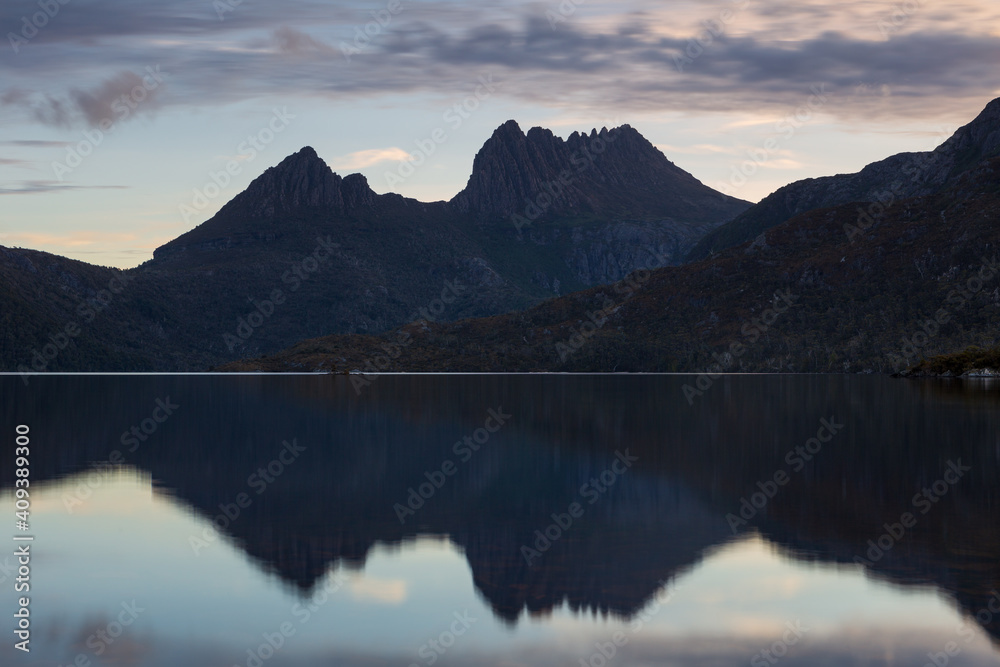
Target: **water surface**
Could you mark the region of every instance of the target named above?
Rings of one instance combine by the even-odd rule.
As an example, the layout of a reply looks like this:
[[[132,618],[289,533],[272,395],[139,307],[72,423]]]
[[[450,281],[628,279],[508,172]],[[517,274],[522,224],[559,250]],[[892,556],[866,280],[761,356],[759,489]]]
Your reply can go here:
[[[985,382],[914,382],[855,376],[735,376],[722,378],[691,403],[684,396],[689,377],[387,376],[361,388],[345,377],[96,377],[0,377],[5,441],[13,448],[14,424],[31,425],[34,556],[32,567],[33,651],[28,657],[4,644],[3,664],[67,665],[83,656],[93,664],[158,665],[739,665],[925,665],[934,656],[950,665],[993,665],[1000,659],[1000,388]],[[2,459],[4,507],[11,507],[12,455]]]

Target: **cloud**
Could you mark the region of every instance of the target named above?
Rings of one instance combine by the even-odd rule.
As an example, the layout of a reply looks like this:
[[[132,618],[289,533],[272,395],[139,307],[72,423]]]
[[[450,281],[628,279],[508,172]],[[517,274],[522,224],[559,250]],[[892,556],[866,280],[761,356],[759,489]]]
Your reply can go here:
[[[9,241],[17,241],[26,242],[29,247],[51,246],[70,247],[75,248],[83,246],[89,246],[99,243],[103,244],[127,242],[135,240],[137,235],[130,233],[109,233],[97,231],[81,231],[70,234],[26,233],[16,233],[10,234],[5,238]]]
[[[131,186],[112,185],[106,186],[93,186],[71,185],[54,181],[49,181],[41,180],[39,181],[21,181],[18,187],[0,187],[0,195],[23,195],[55,193],[70,190],[84,190],[127,189]]]
[[[666,144],[657,144],[656,147],[668,157],[673,154],[707,155],[726,154],[739,154],[739,149],[729,146],[709,144],[700,144],[689,146],[678,146]]]
[[[381,149],[374,149],[359,151],[335,159],[330,163],[331,168],[345,170],[362,169],[386,161],[403,161],[410,158],[410,154],[406,150],[396,147]]]
[[[159,71],[149,68],[150,74],[142,76],[131,71],[122,71],[89,90],[75,88],[61,96],[48,93],[30,93],[21,89],[12,89],[0,97],[0,105],[19,107],[27,111],[39,123],[59,127],[67,127],[81,121],[93,128],[126,120],[136,114],[157,108],[159,95],[163,83],[153,73]]]
[[[0,144],[4,145],[31,148],[48,148],[55,147],[59,148],[71,145],[71,142],[59,141],[35,140],[13,140],[9,141],[2,141]]]
[[[388,580],[365,576],[350,582],[350,590],[353,597],[357,600],[369,601],[384,604],[399,605],[407,599],[407,583],[403,580]]]
[[[68,80],[121,69],[121,63],[162,63],[165,70],[185,73],[171,84],[170,104],[204,108],[266,96],[310,95],[339,101],[348,94],[361,101],[383,95],[429,93],[455,97],[468,95],[478,75],[492,73],[504,83],[501,94],[518,102],[563,109],[698,112],[780,111],[799,104],[811,85],[825,82],[838,97],[826,112],[853,119],[862,115],[931,117],[986,102],[1000,87],[1000,35],[987,29],[999,20],[997,7],[984,1],[958,0],[947,12],[920,10],[887,39],[876,27],[879,20],[891,15],[898,1],[850,2],[843,6],[808,0],[791,9],[779,0],[755,0],[681,72],[675,63],[704,29],[702,22],[719,18],[720,8],[679,0],[668,9],[633,0],[609,8],[602,3],[586,4],[553,31],[544,13],[551,5],[512,2],[502,7],[430,0],[410,4],[349,63],[334,46],[370,19],[370,3],[347,2],[334,7],[304,0],[275,5],[242,3],[221,22],[209,3],[186,0],[126,4],[93,0],[84,12],[73,13],[69,4],[31,45],[38,57],[22,58],[5,79],[19,90],[40,81],[64,82],[62,92],[54,84],[18,102],[39,122],[62,126],[81,115],[91,123],[107,114],[109,101],[128,84],[121,73],[93,88],[64,93]],[[10,8],[0,10],[0,25],[7,14],[15,25],[21,18]],[[857,93],[858,86],[879,94]]]
[[[160,89],[156,81],[151,89],[141,76],[129,71],[124,71],[107,80],[95,89],[90,91],[76,90],[69,93],[90,126],[97,127],[103,122],[113,122],[130,109],[138,109],[140,104],[145,111],[154,106]]]
[[[275,46],[279,52],[291,55],[300,55],[314,53],[330,55],[338,52],[333,47],[316,39],[301,31],[286,26],[275,30],[272,37]]]

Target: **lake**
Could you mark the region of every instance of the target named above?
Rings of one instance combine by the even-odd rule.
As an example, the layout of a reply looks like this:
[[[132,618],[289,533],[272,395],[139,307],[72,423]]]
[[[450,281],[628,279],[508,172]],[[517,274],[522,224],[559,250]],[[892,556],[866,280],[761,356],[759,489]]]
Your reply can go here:
[[[344,376],[75,376],[1,377],[4,442],[2,504],[14,513],[15,428],[24,424],[30,437],[31,653],[17,651],[10,630],[0,652],[4,665],[292,666],[333,665],[569,665],[811,665],[996,665],[1000,656],[1000,381],[907,381],[881,376],[723,376],[694,394],[692,376],[382,376],[363,382]],[[10,548],[0,562],[7,611],[16,613],[16,559]]]

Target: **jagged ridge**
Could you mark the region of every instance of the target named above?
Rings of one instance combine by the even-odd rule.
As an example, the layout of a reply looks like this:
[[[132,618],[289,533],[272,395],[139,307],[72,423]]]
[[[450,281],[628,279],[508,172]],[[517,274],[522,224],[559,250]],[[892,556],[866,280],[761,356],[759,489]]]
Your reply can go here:
[[[473,213],[480,219],[503,218],[524,212],[532,202],[542,202],[546,215],[603,215],[648,218],[669,218],[688,221],[721,222],[730,219],[750,205],[715,191],[675,165],[629,124],[613,129],[594,130],[588,135],[575,132],[564,141],[549,130],[534,126],[526,135],[513,119],[498,128],[476,156],[468,185],[450,202],[461,211]],[[554,202],[546,204],[545,194],[554,195]]]

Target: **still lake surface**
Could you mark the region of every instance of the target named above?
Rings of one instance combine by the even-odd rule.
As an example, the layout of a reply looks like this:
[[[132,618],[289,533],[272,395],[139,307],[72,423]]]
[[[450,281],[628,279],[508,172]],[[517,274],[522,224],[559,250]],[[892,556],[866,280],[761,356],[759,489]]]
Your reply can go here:
[[[0,651],[3,665],[293,666],[334,665],[680,665],[997,665],[1000,650],[1000,384],[989,381],[908,381],[866,376],[725,376],[690,403],[682,388],[695,378],[679,376],[384,376],[359,389],[345,376],[51,376],[30,378],[0,377],[5,449],[0,503],[13,514],[14,429],[20,423],[31,428],[32,652],[15,651],[9,629]],[[14,612],[12,556],[0,556],[5,611]]]

